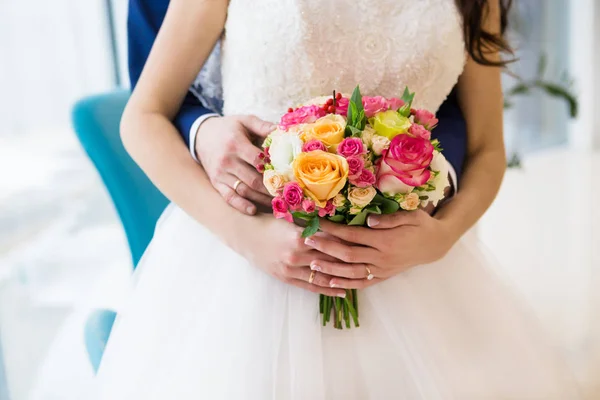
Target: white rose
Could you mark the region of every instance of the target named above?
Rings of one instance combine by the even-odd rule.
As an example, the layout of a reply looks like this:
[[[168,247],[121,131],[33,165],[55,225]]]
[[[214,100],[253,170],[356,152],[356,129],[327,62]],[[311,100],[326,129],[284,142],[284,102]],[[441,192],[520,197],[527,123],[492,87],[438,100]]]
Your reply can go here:
[[[346,203],[346,199],[343,194],[339,193],[334,197],[333,201],[333,205],[337,208],[338,207],[343,207]]]
[[[272,196],[276,196],[283,188],[287,180],[286,180],[285,176],[282,175],[273,170],[269,169],[264,172],[263,178],[263,182],[268,191]]]
[[[376,135],[375,131],[371,126],[367,125],[363,131],[361,135],[361,138],[366,148],[371,148],[372,142],[372,138]]]
[[[353,187],[348,191],[348,199],[352,205],[359,208],[363,208],[369,204],[373,199],[377,193],[375,189],[371,186],[365,188]]]
[[[428,183],[432,184],[436,190],[419,192],[419,196],[426,196],[429,198],[421,202],[422,206],[426,206],[430,201],[435,207],[444,197],[444,192],[447,187],[450,186],[449,175],[449,165],[443,154],[435,150],[430,167],[432,171],[438,172],[437,176],[433,177]]]
[[[361,207],[356,207],[354,206],[349,209],[349,214],[354,215],[356,215],[363,211]]]
[[[417,193],[413,192],[414,193],[410,193],[404,197],[404,200],[400,203],[400,207],[405,210],[410,211],[412,211],[417,209],[420,203],[419,196]]]
[[[373,135],[371,141],[371,147],[373,152],[376,156],[380,156],[385,149],[389,148],[390,142],[390,140],[386,137],[378,135]]]
[[[291,165],[296,156],[302,152],[303,141],[295,134],[291,134],[281,131],[276,131],[270,135],[272,140],[269,149],[269,156],[273,167],[276,172],[286,177],[287,180],[293,180],[293,173]]]

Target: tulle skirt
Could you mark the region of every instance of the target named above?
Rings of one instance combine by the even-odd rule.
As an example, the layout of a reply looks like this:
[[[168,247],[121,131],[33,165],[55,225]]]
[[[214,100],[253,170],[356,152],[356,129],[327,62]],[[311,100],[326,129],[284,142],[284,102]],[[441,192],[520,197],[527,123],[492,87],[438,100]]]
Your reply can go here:
[[[360,327],[341,331],[320,323],[317,295],[282,283],[251,265],[177,207],[170,205],[157,226],[156,234],[135,275],[136,283],[130,300],[120,313],[110,338],[98,376],[102,400],[259,399],[305,400],[332,399],[507,399],[564,400],[580,398],[576,386],[557,349],[548,342],[536,321],[503,278],[497,274],[473,237],[465,236],[441,261],[412,269],[384,282],[359,292]]]

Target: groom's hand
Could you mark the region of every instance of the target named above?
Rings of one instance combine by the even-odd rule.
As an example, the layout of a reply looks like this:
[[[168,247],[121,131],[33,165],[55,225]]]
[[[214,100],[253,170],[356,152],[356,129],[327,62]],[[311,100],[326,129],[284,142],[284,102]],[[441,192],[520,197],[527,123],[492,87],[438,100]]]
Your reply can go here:
[[[256,171],[254,164],[261,150],[256,143],[260,142],[277,127],[254,116],[245,115],[243,116],[231,116],[210,118],[202,123],[198,131],[195,146],[196,155],[202,164],[213,186],[231,206],[246,214],[252,215],[257,212],[257,205],[270,206],[271,198],[263,184],[262,175]],[[237,180],[241,182],[234,191]]]

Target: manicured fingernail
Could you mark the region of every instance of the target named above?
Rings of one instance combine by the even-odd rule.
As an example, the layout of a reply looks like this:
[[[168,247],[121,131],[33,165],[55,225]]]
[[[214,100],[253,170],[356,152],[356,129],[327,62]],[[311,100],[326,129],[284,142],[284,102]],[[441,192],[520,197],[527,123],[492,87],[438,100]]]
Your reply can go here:
[[[336,283],[332,281],[331,283],[330,281],[330,287],[332,288],[336,288],[340,286]]]
[[[369,217],[367,221],[369,227],[373,227],[379,224],[379,221],[376,219],[372,217]]]
[[[321,271],[321,267],[315,264],[312,264],[310,268],[311,268],[311,270],[315,271],[319,271],[319,272]]]
[[[254,207],[248,207],[247,209],[247,213],[250,215],[254,215],[255,211]]]
[[[314,240],[310,238],[306,238],[305,240],[305,244],[309,246],[313,246],[315,245],[315,241]]]
[[[344,298],[346,297],[346,293],[344,292],[336,295],[338,296],[336,297]]]

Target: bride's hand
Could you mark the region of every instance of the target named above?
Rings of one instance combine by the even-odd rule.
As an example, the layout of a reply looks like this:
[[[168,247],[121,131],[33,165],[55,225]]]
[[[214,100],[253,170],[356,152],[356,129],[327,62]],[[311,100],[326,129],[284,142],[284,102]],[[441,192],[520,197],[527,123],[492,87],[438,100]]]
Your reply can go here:
[[[254,265],[283,282],[316,293],[332,296],[345,296],[345,290],[330,288],[331,275],[312,272],[309,266],[312,260],[319,259],[333,262],[335,259],[305,245],[304,240],[301,236],[302,228],[283,220],[274,218],[270,215],[260,214],[251,219],[245,227],[240,229],[239,243],[236,247],[240,253]],[[308,283],[312,273],[314,278],[313,283]]]
[[[244,213],[254,215],[257,210],[256,205],[271,206],[271,197],[264,186],[262,180],[262,176],[256,170],[254,164],[261,150],[254,144],[258,140],[263,139],[275,129],[275,125],[250,115],[238,116],[214,117],[206,120],[201,124],[196,138],[195,147],[196,154],[214,187],[231,206]],[[237,180],[242,181],[234,191]]]
[[[340,243],[324,237],[311,237],[306,240],[306,244],[316,250],[342,261],[334,262],[315,257],[310,267],[325,274],[334,276],[329,282],[331,287],[348,289],[363,288],[394,276],[414,266],[433,262],[441,258],[447,253],[458,238],[451,228],[442,221],[431,216],[423,210],[408,212],[401,211],[390,215],[370,215],[368,222],[371,228],[346,226],[322,219],[321,226],[322,232],[350,243]],[[370,272],[374,277],[370,280],[366,279]]]

